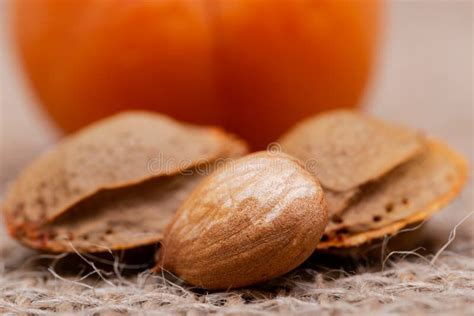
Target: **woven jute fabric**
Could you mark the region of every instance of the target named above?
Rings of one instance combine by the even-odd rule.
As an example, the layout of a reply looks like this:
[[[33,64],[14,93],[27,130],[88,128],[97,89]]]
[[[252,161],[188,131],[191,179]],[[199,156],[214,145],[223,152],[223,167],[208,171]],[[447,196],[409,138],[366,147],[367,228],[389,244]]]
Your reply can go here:
[[[383,241],[356,258],[324,255],[314,255],[297,270],[261,286],[239,290],[208,293],[190,288],[168,275],[152,275],[139,265],[125,268],[112,260],[102,263],[85,256],[67,257],[38,253],[25,248],[9,238],[1,224],[0,233],[0,315],[35,314],[40,315],[77,313],[86,315],[157,314],[199,315],[207,313],[242,315],[292,314],[303,315],[382,315],[407,314],[474,315],[474,244],[473,183],[471,175],[466,187],[458,199],[426,222],[401,234],[396,243]],[[366,101],[366,110],[378,116],[414,127],[444,140],[467,157],[472,169],[474,162],[473,148],[472,15],[472,1],[392,1],[387,3],[387,17],[381,56]],[[0,120],[0,192],[4,193],[7,184],[23,166],[54,141],[37,108],[27,104],[32,101],[24,91],[18,88],[22,83],[17,72],[12,70],[13,58],[2,48],[2,92]]]
[[[430,236],[434,223],[425,223],[416,236],[422,236],[420,245],[432,249],[439,249],[437,253],[428,255],[420,248],[416,247],[403,251],[387,251],[380,256],[374,255],[352,258],[324,255],[315,255],[295,271],[261,286],[248,289],[210,293],[192,289],[168,275],[154,275],[146,271],[136,272],[124,271],[122,266],[113,262],[100,265],[89,257],[79,256],[68,258],[63,255],[40,254],[18,246],[15,242],[2,237],[0,248],[0,312],[27,314],[71,313],[112,315],[119,314],[174,314],[199,315],[210,312],[222,314],[297,314],[372,313],[381,314],[404,313],[435,314],[471,314],[474,301],[474,268],[472,234],[469,229],[468,217],[464,217],[465,221],[452,230],[449,247],[445,249]],[[446,211],[460,210],[467,206],[465,197]],[[375,251],[384,252],[383,246]]]

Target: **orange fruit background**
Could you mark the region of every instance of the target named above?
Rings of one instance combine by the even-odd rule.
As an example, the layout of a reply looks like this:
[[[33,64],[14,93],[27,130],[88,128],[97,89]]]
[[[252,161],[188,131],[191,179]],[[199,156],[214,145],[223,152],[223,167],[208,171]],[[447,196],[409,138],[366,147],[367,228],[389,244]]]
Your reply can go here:
[[[15,0],[13,4],[14,35],[24,68],[41,103],[52,118],[64,131],[71,132],[93,121],[124,109],[147,109],[171,115],[177,119],[195,123],[220,125],[247,139],[255,149],[263,148],[299,120],[325,109],[357,106],[366,85],[374,58],[381,3],[375,0],[172,0],[108,0]]]

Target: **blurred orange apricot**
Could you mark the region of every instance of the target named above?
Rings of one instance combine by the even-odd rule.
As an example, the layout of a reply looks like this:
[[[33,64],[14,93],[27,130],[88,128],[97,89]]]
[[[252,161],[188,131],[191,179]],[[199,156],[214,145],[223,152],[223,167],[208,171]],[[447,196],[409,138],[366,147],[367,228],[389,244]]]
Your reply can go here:
[[[367,82],[374,57],[381,3],[376,0],[110,0],[17,0],[12,3],[14,34],[24,68],[41,103],[56,123],[66,132],[71,132],[93,121],[124,109],[147,109],[167,114],[177,119],[195,123],[220,125],[246,138],[254,148],[262,148],[300,119],[326,109],[357,106]]]

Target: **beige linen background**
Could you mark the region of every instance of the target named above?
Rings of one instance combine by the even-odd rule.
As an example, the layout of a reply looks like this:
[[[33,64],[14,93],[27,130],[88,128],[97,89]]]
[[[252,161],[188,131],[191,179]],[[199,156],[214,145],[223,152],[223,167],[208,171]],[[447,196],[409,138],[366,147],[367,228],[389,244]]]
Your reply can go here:
[[[37,264],[38,254],[20,246],[7,236],[2,225],[0,229],[0,313],[30,313],[39,314],[79,312],[84,314],[103,313],[143,313],[156,314],[177,313],[195,315],[207,312],[239,314],[243,313],[262,314],[273,313],[312,314],[367,313],[382,314],[407,313],[474,314],[474,225],[472,176],[460,198],[424,224],[418,245],[425,247],[427,252],[410,245],[411,252],[393,253],[382,267],[379,260],[334,261],[327,267],[316,256],[296,272],[275,281],[272,286],[222,293],[196,293],[185,287],[171,284],[159,276],[151,276],[145,272],[124,277],[112,271],[97,271],[83,280],[79,275],[56,270],[47,263]],[[364,102],[366,111],[387,119],[402,122],[445,140],[466,156],[473,166],[473,1],[387,1],[384,31],[379,60]],[[0,2],[0,54],[1,85],[0,132],[0,193],[4,193],[8,182],[23,166],[57,139],[57,133],[38,108],[19,71],[8,34],[6,10],[7,0]],[[457,224],[456,233],[446,249],[441,249]]]

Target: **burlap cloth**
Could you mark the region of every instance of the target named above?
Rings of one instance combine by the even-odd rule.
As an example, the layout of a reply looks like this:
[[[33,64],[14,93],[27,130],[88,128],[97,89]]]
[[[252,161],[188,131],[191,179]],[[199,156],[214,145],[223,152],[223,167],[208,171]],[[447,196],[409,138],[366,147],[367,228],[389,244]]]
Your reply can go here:
[[[211,293],[195,291],[183,285],[146,272],[124,274],[119,266],[97,267],[88,258],[77,258],[70,264],[63,257],[49,258],[24,248],[6,236],[4,229],[0,227],[0,313],[23,314],[77,313],[90,314],[140,313],[159,314],[174,313],[196,315],[208,312],[236,314],[346,314],[474,314],[474,244],[473,185],[471,177],[460,198],[424,224],[417,235],[406,233],[405,243],[393,252],[389,249],[375,250],[380,256],[363,256],[357,259],[315,256],[294,272],[261,287],[236,291]],[[454,147],[467,156],[472,167],[473,155],[472,2],[416,2],[394,1],[388,3],[385,34],[382,52],[365,104],[368,111],[386,118],[403,122],[446,140]],[[0,191],[4,192],[7,183],[21,167],[56,139],[55,134],[37,108],[31,105],[35,101],[24,88],[24,84],[10,53],[6,31],[2,29],[1,53],[2,84],[1,133],[1,168]]]

